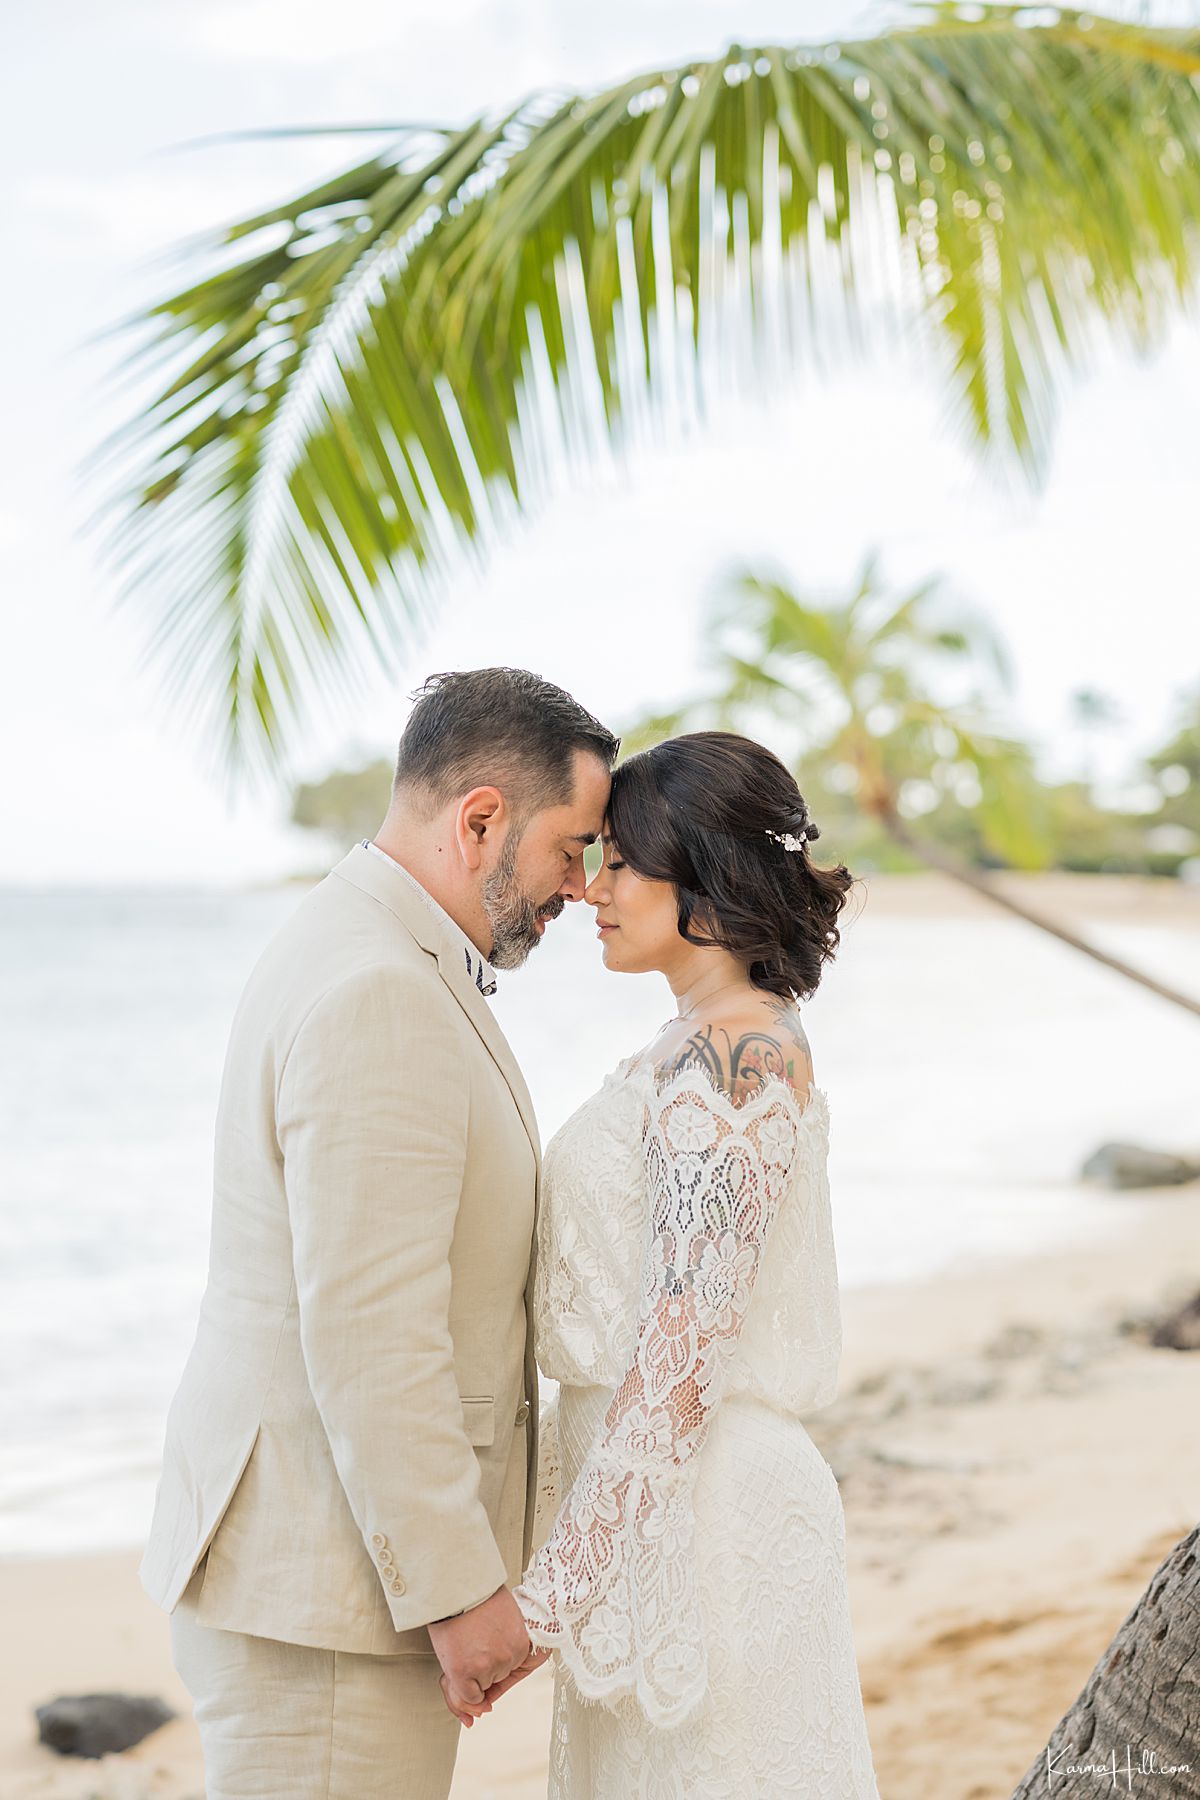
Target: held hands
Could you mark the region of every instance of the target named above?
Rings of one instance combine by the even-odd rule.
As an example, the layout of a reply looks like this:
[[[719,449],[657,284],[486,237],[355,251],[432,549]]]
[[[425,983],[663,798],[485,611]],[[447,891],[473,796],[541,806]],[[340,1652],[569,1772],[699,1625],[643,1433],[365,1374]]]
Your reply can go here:
[[[459,1616],[426,1626],[442,1669],[440,1684],[448,1708],[464,1726],[471,1726],[476,1718],[491,1710],[494,1700],[539,1666],[550,1652],[533,1646],[516,1601],[508,1587],[501,1587],[487,1600]]]
[[[549,1647],[530,1645],[529,1655],[505,1677],[491,1686],[485,1693],[485,1700],[490,1703],[542,1665],[550,1655]]]

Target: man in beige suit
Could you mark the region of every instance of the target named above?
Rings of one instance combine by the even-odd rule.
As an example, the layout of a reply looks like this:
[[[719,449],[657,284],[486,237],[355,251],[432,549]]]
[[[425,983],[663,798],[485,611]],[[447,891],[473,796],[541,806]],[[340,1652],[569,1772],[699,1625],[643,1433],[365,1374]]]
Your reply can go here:
[[[493,970],[519,967],[566,902],[583,894],[583,848],[600,834],[617,740],[567,694],[525,671],[492,668],[430,678],[401,739],[391,808],[375,840],[355,847],[300,904],[253,970],[234,1019],[218,1108],[210,1269],[195,1342],[169,1415],[163,1470],[141,1578],[171,1619],[174,1660],[193,1697],[205,1754],[208,1800],[445,1800],[462,1722],[481,1715],[488,1691],[537,1661],[512,1592],[531,1555],[538,1416],[531,1310],[540,1149],[527,1088],[489,1005]]]

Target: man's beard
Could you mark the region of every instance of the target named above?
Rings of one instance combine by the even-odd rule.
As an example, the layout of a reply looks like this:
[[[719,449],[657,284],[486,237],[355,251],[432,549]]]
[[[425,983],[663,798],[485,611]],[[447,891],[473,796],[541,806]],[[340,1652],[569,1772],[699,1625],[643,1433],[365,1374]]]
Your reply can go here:
[[[521,891],[516,882],[515,866],[520,837],[510,833],[505,842],[497,868],[485,878],[482,891],[482,903],[493,934],[493,947],[488,960],[498,970],[514,969],[522,965],[542,938],[535,922],[539,919],[555,919],[562,911],[566,902],[560,894],[546,902],[540,904]]]

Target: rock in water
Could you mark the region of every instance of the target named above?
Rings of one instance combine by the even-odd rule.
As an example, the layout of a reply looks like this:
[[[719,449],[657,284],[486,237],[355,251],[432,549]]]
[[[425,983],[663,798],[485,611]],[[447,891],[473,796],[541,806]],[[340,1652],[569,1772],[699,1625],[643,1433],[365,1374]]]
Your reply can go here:
[[[1114,1142],[1101,1145],[1082,1165],[1081,1177],[1115,1189],[1145,1188],[1186,1183],[1200,1177],[1200,1163],[1177,1154],[1146,1149],[1140,1146]]]
[[[160,1699],[109,1693],[78,1696],[63,1696],[36,1708],[40,1741],[59,1754],[94,1759],[130,1748],[176,1716]]]

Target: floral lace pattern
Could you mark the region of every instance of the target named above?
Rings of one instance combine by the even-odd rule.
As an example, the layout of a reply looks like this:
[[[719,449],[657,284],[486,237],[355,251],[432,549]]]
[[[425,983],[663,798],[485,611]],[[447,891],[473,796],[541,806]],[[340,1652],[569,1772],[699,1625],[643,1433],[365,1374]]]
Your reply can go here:
[[[802,1106],[786,1082],[771,1081],[741,1107],[685,1070],[647,1100],[641,1136],[652,1232],[641,1272],[641,1302],[633,1357],[611,1403],[596,1444],[517,1596],[533,1639],[560,1649],[581,1691],[595,1698],[635,1690],[648,1719],[657,1726],[674,1726],[701,1701],[709,1679],[697,1586],[691,1490],[696,1461],[754,1285],[761,1254],[793,1164]]]
[[[559,1436],[558,1399],[556,1395],[550,1402],[542,1407],[539,1414],[537,1487],[532,1532],[532,1555],[536,1554],[549,1536],[560,1505],[562,1488],[561,1454]]]
[[[877,1800],[849,1626],[841,1506],[834,1478],[788,1403],[823,1404],[834,1394],[840,1333],[825,1167],[827,1100],[819,1088],[803,1099],[777,1078],[739,1107],[700,1070],[681,1070],[662,1083],[648,1066],[621,1066],[546,1147],[537,1296],[538,1362],[562,1387],[543,1415],[534,1554],[516,1595],[533,1639],[556,1650],[552,1797],[798,1795],[814,1800]],[[757,1595],[758,1617],[742,1611]]]

